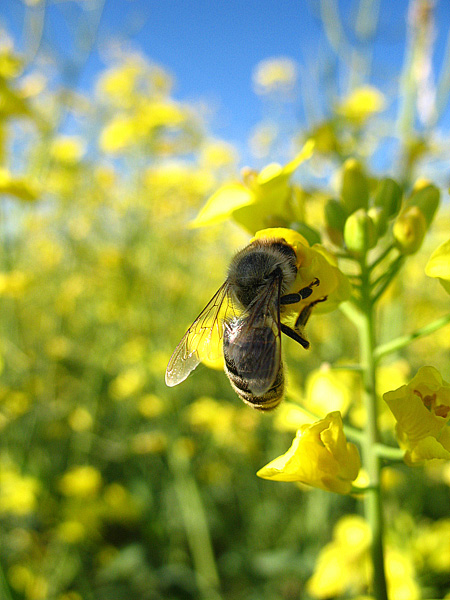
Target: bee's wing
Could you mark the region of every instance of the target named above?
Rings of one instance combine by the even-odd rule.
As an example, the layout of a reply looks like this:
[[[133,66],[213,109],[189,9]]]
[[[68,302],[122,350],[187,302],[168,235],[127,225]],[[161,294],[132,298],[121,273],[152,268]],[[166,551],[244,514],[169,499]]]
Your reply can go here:
[[[171,387],[183,382],[203,359],[215,360],[221,356],[222,352],[221,344],[223,333],[224,322],[236,316],[236,310],[230,298],[229,285],[227,280],[219,289],[186,332],[170,358],[166,371],[165,380],[167,385]]]
[[[229,342],[227,346],[227,357],[235,367],[238,375],[247,383],[250,392],[256,396],[263,396],[272,386],[278,373],[281,362],[281,335],[280,312],[281,279],[277,277],[270,283],[252,305],[241,314],[239,319],[226,325],[228,327],[227,338]]]

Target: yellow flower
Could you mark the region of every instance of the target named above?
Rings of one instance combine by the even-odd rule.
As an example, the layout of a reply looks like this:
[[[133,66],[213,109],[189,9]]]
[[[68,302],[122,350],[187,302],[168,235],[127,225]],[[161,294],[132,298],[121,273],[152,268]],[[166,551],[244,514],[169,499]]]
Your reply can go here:
[[[405,457],[406,464],[415,465],[435,458],[450,459],[450,431],[446,424],[450,418],[450,385],[444,381],[439,373],[434,367],[428,366],[421,368],[409,384],[402,386],[396,390],[385,393],[383,397],[397,421],[396,428],[400,446],[406,450]]]
[[[92,466],[87,465],[72,468],[63,475],[59,483],[60,490],[65,496],[84,498],[96,495],[101,485],[102,481],[100,472]]]
[[[384,109],[385,103],[383,94],[375,88],[370,86],[362,86],[349,94],[337,108],[337,112],[349,120],[357,124],[361,124],[374,113],[380,112]]]
[[[343,430],[342,418],[339,412],[335,411],[330,413],[323,419],[311,425],[304,425],[299,429],[290,449],[283,455],[277,458],[258,471],[257,475],[263,478],[278,481],[297,481],[326,490],[344,494],[349,493],[360,468],[360,459],[358,451],[354,444],[347,442]]]
[[[305,407],[318,416],[323,416],[332,410],[338,410],[342,415],[346,413],[355,394],[355,390],[359,391],[358,388],[358,374],[347,371],[333,370],[328,367],[323,367],[318,370],[314,371],[308,375],[306,383],[306,390]]]
[[[20,474],[16,466],[7,464],[0,464],[0,479],[1,483],[0,490],[0,514],[6,514],[22,516],[30,514],[35,510],[37,503],[37,497],[40,491],[41,486],[39,481],[31,476]]]
[[[290,180],[297,167],[311,156],[314,148],[314,142],[309,140],[297,156],[284,167],[276,163],[269,164],[259,173],[249,170],[244,171],[243,177],[245,181],[225,184],[210,197],[195,219],[191,223],[191,227],[200,227],[214,225],[231,217],[251,233],[255,232],[267,226],[273,220],[281,217],[285,218],[289,211],[289,200],[291,196],[291,187]],[[297,216],[292,215],[294,221]]]
[[[440,245],[432,254],[425,268],[425,272],[427,276],[438,278],[445,290],[450,294],[450,238],[449,240]]]
[[[340,520],[334,528],[332,541],[321,549],[312,577],[307,582],[308,593],[317,598],[327,598],[341,596],[350,591],[354,593],[361,592],[367,588],[367,583],[370,578],[371,568],[369,552],[371,540],[371,534],[367,522],[362,518],[356,515],[348,515]]]
[[[312,294],[306,299],[302,300],[296,304],[286,306],[284,314],[287,318],[297,316],[304,307],[315,301],[326,297],[327,301],[316,304],[314,311],[322,313],[334,310],[340,303],[348,298],[350,293],[350,286],[348,280],[339,269],[335,258],[321,245],[315,244],[311,247],[302,235],[290,229],[280,227],[265,229],[257,232],[253,240],[264,238],[280,238],[285,240],[294,250],[297,256],[297,276],[293,284],[288,292],[297,292],[312,283],[316,278],[320,282],[314,287]]]

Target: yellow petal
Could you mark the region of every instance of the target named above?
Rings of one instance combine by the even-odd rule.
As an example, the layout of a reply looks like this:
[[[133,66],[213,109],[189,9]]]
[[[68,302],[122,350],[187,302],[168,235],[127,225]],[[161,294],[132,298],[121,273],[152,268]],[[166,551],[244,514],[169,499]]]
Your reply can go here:
[[[228,219],[236,209],[252,204],[255,200],[254,194],[247,188],[241,184],[237,183],[233,183],[222,186],[210,197],[195,219],[190,224],[191,227],[200,227],[213,225]]]
[[[425,268],[425,273],[429,276],[443,279],[450,282],[450,238],[449,240],[440,245],[432,254]]]

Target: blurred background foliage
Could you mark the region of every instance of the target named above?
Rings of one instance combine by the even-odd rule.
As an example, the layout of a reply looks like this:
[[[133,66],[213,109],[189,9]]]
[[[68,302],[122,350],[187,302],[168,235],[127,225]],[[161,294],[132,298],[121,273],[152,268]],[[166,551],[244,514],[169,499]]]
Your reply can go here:
[[[288,402],[271,416],[255,413],[236,399],[223,373],[202,367],[180,387],[168,390],[163,381],[168,357],[186,328],[224,279],[229,258],[250,239],[245,229],[230,221],[201,230],[187,227],[209,196],[225,182],[241,180],[238,152],[227,142],[212,138],[200,107],[174,99],[172,76],[136,51],[116,51],[99,77],[91,96],[76,91],[76,73],[95,38],[98,3],[89,13],[92,37],[75,57],[68,85],[55,84],[59,57],[46,53],[47,64],[31,54],[20,56],[7,32],[2,32],[0,51],[0,306],[0,372],[0,597],[5,600],[220,599],[244,600],[354,597],[364,593],[368,538],[358,499],[256,479],[256,470],[287,449],[300,420],[295,411],[300,402],[318,416],[340,409],[355,426],[363,422],[358,376],[326,366],[355,359],[355,333],[343,313],[318,316],[308,326],[312,350],[306,353],[287,338],[283,343],[289,370]],[[310,123],[309,131],[286,131],[283,115],[288,103],[299,94],[296,64],[289,59],[264,61],[254,69],[254,87],[266,103],[267,117],[248,142],[256,160],[267,161],[288,146],[291,158],[309,136],[316,140],[316,155],[300,169],[291,189],[289,210],[262,215],[265,226],[288,225],[330,243],[324,216],[326,202],[337,195],[340,168],[350,156],[361,160],[369,174],[387,132],[394,127],[383,112],[390,99],[358,78],[358,51],[345,45],[333,16],[333,2],[322,2],[322,18],[334,51],[352,53],[355,82],[344,96],[330,100],[326,117]],[[425,469],[389,468],[384,472],[388,576],[392,599],[440,597],[450,593],[450,467],[443,463]],[[404,101],[396,130],[396,158],[390,171],[408,191],[419,176],[435,176],[439,185],[448,185],[448,171],[440,168],[448,156],[448,145],[438,133],[439,111],[447,100],[448,82],[444,72],[432,110],[424,104],[421,66],[431,51],[427,32],[432,25],[432,2],[411,2],[410,55],[396,93]],[[447,310],[448,298],[435,281],[425,280],[424,267],[432,250],[448,237],[449,217],[445,202],[421,251],[406,264],[403,278],[393,285],[380,311],[380,342],[422,326]],[[448,380],[449,336],[445,329],[402,350],[380,369],[379,393],[398,387],[423,364],[434,364]],[[386,409],[381,416],[386,439],[394,443],[393,419]],[[65,133],[64,124],[70,120],[76,133]]]

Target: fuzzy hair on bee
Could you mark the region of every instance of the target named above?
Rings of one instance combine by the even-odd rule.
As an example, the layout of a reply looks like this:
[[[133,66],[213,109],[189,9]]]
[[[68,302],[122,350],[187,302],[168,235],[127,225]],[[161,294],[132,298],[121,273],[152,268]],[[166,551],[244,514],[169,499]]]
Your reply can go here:
[[[254,408],[265,411],[274,409],[283,399],[285,378],[281,350],[281,332],[290,337],[306,349],[310,345],[301,333],[314,305],[326,298],[313,301],[301,311],[293,328],[289,327],[281,321],[285,306],[297,303],[311,295],[314,287],[319,284],[318,278],[297,292],[288,293],[297,277],[297,257],[293,247],[283,239],[256,239],[235,255],[230,264],[226,280],[187,331],[173,353],[166,371],[166,385],[173,386],[185,380],[188,376],[205,357],[216,359],[223,352],[225,372],[235,392],[246,403]]]

